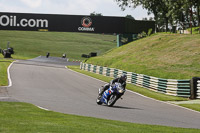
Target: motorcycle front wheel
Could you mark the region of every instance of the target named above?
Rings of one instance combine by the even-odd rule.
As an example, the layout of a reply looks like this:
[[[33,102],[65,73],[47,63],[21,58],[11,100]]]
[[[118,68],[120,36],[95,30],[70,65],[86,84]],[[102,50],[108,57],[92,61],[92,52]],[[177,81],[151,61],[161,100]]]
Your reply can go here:
[[[110,107],[112,107],[115,103],[117,100],[118,99],[116,94],[112,94],[109,99],[108,103],[106,104]]]

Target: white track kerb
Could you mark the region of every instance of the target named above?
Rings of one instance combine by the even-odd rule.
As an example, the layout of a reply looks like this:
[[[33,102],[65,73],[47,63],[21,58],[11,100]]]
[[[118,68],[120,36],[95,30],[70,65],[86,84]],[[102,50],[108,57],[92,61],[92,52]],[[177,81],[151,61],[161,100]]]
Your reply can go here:
[[[14,62],[18,62],[16,61],[15,61],[11,63],[7,69],[8,81],[8,86],[6,87],[11,87],[12,86],[12,82],[10,73],[10,69]]]

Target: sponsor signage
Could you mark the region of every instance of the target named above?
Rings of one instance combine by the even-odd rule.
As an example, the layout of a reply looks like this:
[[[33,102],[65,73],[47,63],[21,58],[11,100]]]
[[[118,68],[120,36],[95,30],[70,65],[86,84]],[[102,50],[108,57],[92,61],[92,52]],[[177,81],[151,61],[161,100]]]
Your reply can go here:
[[[92,26],[92,19],[89,17],[83,17],[81,20],[82,27],[79,27],[78,30],[81,31],[89,31],[94,32],[95,28],[90,26]]]
[[[0,30],[15,30],[44,31],[51,31],[72,32],[79,32],[100,33],[118,33],[123,34],[128,33],[126,34],[133,33],[139,33],[143,31],[146,31],[151,28],[154,29],[155,22],[151,21],[141,21],[131,20],[127,18],[123,17],[117,17],[97,16],[93,16],[71,15],[64,15],[48,14],[44,14],[12,13],[0,12]]]
[[[11,16],[7,15],[4,15],[0,16],[0,26],[3,27],[31,27],[44,28],[48,28],[48,20],[46,19],[29,19],[23,18],[17,21],[17,16],[9,15]]]

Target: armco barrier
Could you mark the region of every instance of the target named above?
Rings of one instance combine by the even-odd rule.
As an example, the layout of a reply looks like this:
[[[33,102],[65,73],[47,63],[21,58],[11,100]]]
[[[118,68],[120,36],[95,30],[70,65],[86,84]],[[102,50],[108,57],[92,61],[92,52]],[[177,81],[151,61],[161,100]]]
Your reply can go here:
[[[82,69],[91,72],[115,78],[120,76],[120,75],[124,73],[127,74],[127,83],[129,83],[133,84],[137,86],[143,87],[151,90],[169,95],[184,97],[185,97],[189,98],[191,94],[190,84],[190,80],[181,80],[167,79],[163,79],[136,73],[123,71],[118,69],[105,67],[99,66],[83,63],[80,64],[80,69]],[[198,95],[200,98],[200,80],[199,81],[199,86]]]

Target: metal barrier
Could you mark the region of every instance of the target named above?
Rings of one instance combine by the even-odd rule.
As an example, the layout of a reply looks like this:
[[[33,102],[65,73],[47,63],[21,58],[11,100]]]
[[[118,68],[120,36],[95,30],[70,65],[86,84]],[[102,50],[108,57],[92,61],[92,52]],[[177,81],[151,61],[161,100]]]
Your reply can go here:
[[[111,78],[116,78],[120,76],[124,73],[127,74],[127,83],[129,83],[145,88],[158,92],[163,93],[169,95],[184,97],[185,97],[189,98],[191,95],[191,91],[190,80],[183,80],[167,79],[163,79],[136,73],[123,71],[118,69],[105,67],[99,66],[83,63],[80,64],[80,69],[87,70],[87,71],[99,74],[106,76],[113,77]],[[198,95],[200,98],[200,80],[199,81],[199,86]]]

